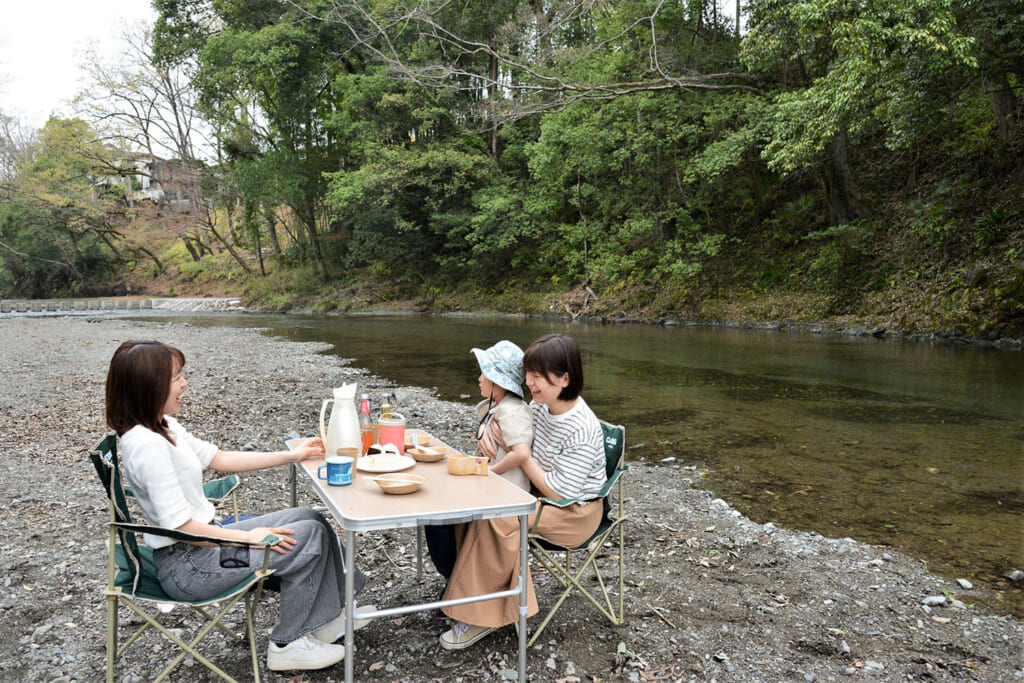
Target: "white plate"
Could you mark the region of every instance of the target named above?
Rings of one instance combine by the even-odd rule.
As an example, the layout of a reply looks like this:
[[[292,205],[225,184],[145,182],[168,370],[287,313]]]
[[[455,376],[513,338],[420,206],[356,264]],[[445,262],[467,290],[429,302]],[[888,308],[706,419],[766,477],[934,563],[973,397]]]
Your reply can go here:
[[[377,473],[388,473],[402,471],[413,466],[417,463],[412,457],[403,455],[398,457],[392,456],[387,458],[388,466],[379,466],[372,463],[373,456],[362,456],[357,459],[357,470],[364,472]]]

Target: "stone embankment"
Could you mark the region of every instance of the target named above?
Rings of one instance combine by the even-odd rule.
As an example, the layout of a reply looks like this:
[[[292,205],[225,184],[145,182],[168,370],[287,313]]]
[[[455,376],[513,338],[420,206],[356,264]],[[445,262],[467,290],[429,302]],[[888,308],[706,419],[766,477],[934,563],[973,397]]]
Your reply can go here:
[[[68,299],[32,299],[0,300],[0,314],[9,313],[83,312],[90,311],[135,310],[151,310],[156,309],[187,312],[208,311],[242,310],[241,300],[237,298],[127,298],[112,298]]]

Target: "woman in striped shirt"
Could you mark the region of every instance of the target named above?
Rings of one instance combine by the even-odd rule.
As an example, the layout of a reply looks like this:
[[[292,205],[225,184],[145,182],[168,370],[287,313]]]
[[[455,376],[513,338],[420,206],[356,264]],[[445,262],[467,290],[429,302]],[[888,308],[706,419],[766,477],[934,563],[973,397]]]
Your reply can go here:
[[[602,511],[600,502],[586,502],[597,496],[606,480],[602,432],[599,420],[580,395],[583,385],[582,363],[578,346],[570,336],[551,334],[538,339],[527,349],[523,361],[534,420],[534,438],[530,457],[522,466],[536,492],[542,496],[554,499],[579,498],[585,501],[562,508],[552,507],[545,509],[537,531],[547,539],[571,548],[585,542],[599,526]],[[467,527],[444,599],[453,599],[516,588],[519,570],[519,522],[516,517],[472,521]],[[447,607],[442,610],[455,621],[453,628],[440,636],[441,645],[448,650],[468,647],[502,626],[518,621],[518,596]],[[538,609],[532,582],[527,579],[528,615],[532,616]],[[534,525],[535,513],[528,523]]]

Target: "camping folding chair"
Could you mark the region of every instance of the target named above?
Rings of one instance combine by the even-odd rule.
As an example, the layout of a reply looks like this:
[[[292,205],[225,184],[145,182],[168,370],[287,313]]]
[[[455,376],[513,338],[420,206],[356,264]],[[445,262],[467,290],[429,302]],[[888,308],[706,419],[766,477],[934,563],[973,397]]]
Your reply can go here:
[[[116,435],[110,434],[97,446],[91,458],[107,495],[110,516],[109,531],[108,585],[105,591],[107,606],[106,680],[113,683],[115,664],[132,644],[151,626],[183,650],[154,680],[163,680],[188,654],[225,680],[236,680],[196,650],[196,646],[215,627],[240,641],[248,640],[252,666],[252,680],[260,681],[255,641],[253,618],[265,579],[274,572],[268,568],[270,548],[281,542],[276,536],[268,536],[259,544],[247,544],[185,533],[172,529],[132,523],[119,467]],[[207,542],[222,546],[264,548],[263,565],[233,587],[209,599],[197,601],[174,600],[163,591],[158,581],[151,548],[139,544],[135,534],[146,533],[188,542]],[[145,606],[155,607],[158,603],[190,606],[207,621],[188,643],[158,621],[155,615],[146,611]],[[145,620],[141,627],[118,647],[118,610],[122,602]],[[245,633],[236,633],[220,622],[234,605],[240,602],[244,605],[246,617]]]
[[[594,504],[600,499],[604,513],[598,528],[592,536],[578,547],[568,548],[551,542],[534,532],[546,506],[565,507],[580,500],[574,499],[555,500],[543,498],[529,535],[531,555],[559,581],[564,590],[559,598],[530,637],[528,645],[533,644],[571,593],[578,590],[607,618],[615,625],[624,624],[624,524],[626,517],[623,510],[624,494],[622,476],[628,467],[625,463],[625,432],[624,427],[601,421],[604,440],[607,480]],[[614,585],[606,583],[597,562],[599,551],[611,540],[617,530],[617,579],[618,587],[617,606],[613,606],[609,590]],[[596,589],[584,586],[581,580],[588,571],[593,572],[597,585]],[[574,571],[572,565],[573,552],[584,553],[582,564]],[[564,553],[563,562],[559,562],[554,553]],[[616,500],[613,505],[611,492],[616,487]]]

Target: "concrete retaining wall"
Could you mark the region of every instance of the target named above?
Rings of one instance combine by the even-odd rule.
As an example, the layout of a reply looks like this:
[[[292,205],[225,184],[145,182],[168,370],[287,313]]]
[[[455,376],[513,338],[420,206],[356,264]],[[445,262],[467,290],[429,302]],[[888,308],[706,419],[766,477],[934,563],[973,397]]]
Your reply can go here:
[[[9,313],[59,312],[66,311],[142,310],[159,309],[183,311],[211,311],[242,310],[241,301],[235,298],[142,299],[109,298],[111,299],[66,299],[0,300],[0,314]]]

